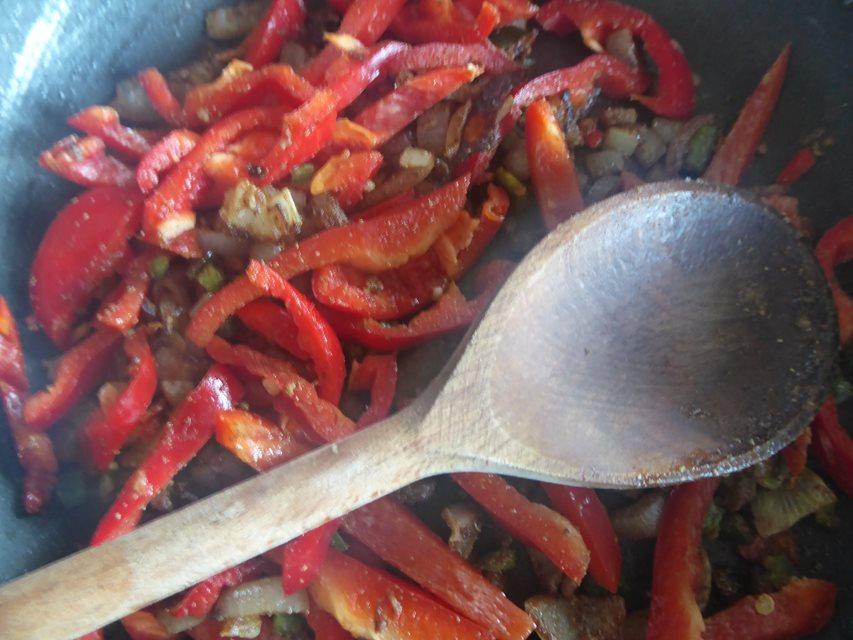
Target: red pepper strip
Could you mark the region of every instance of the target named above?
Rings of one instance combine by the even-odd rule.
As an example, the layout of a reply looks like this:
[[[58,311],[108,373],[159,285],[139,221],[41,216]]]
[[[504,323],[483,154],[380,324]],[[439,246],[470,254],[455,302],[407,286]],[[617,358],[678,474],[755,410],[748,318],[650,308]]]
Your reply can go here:
[[[217,207],[221,205],[228,190],[233,188],[242,181],[250,179],[250,167],[271,152],[278,143],[280,138],[278,133],[260,130],[246,135],[239,142],[229,146],[226,151],[215,153],[205,160],[204,165],[205,174],[213,183],[205,195],[204,199],[200,206],[205,207]]]
[[[92,137],[81,138],[75,135],[71,135],[59,141],[49,149],[41,153],[38,160],[41,167],[56,174],[69,181],[87,188],[103,186],[128,187],[134,183],[133,171],[116,158],[105,154],[105,144],[100,138]]]
[[[503,223],[510,206],[509,196],[504,189],[493,184],[489,184],[487,190],[487,197],[482,204],[477,226],[469,245],[459,252],[458,259],[460,273],[466,272],[482,254],[489,245],[501,227]]]
[[[487,511],[514,537],[523,543],[536,548],[544,554],[566,575],[578,584],[586,574],[590,559],[590,553],[577,529],[564,517],[541,504],[531,502],[496,474],[458,473],[452,476],[455,482],[459,485]]]
[[[184,617],[188,616],[204,618],[211,612],[221,592],[224,588],[236,586],[264,575],[270,567],[270,563],[263,558],[254,558],[232,568],[228,569],[213,576],[189,589],[177,605],[170,609],[170,614],[175,617]]]
[[[692,72],[684,53],[663,27],[658,24],[650,15],[638,9],[609,0],[553,0],[540,8],[537,19],[548,30],[564,33],[573,25],[579,29],[586,45],[597,53],[603,51],[603,43],[608,34],[621,29],[627,29],[643,42],[646,51],[653,60],[658,71],[658,88],[656,96],[632,95],[633,99],[638,101],[658,115],[678,119],[688,119],[694,111],[695,94]]]
[[[463,66],[467,64],[473,64],[483,68],[484,72],[494,74],[502,74],[511,73],[520,69],[519,65],[511,59],[500,49],[487,42],[482,44],[431,43],[406,48],[389,63],[387,70],[391,75],[396,75],[404,71],[417,71],[431,69]]]
[[[140,160],[136,172],[136,179],[139,187],[143,194],[148,194],[158,186],[161,175],[173,167],[195,147],[199,139],[199,135],[186,129],[178,129],[171,132],[154,145]]]
[[[487,628],[494,636],[503,640],[522,640],[528,637],[534,627],[531,619],[511,602],[463,558],[450,549],[445,542],[406,508],[389,497],[369,504],[345,516],[343,523],[344,530],[382,558],[459,613]]]
[[[233,410],[220,413],[217,419],[216,432],[216,441],[230,451],[239,459],[259,472],[269,469],[306,452],[310,448],[295,437],[290,432],[255,414],[240,410]]]
[[[66,345],[75,319],[80,310],[85,308],[96,290],[115,270],[117,265],[124,259],[130,238],[137,232],[140,222],[141,201],[138,194],[113,187],[102,187],[84,193],[75,198],[57,214],[43,237],[34,261],[30,278],[30,296],[36,319],[47,335],[59,346]]]
[[[17,324],[4,298],[0,295],[0,381],[23,392],[29,390],[29,383],[26,373],[23,356]]]
[[[470,82],[482,73],[482,69],[469,65],[435,70],[424,73],[409,80],[361,112],[355,119],[356,124],[365,127],[378,136],[379,144],[382,144],[401,131],[425,111],[442,100],[462,86]]]
[[[343,554],[331,550],[316,579],[309,588],[310,596],[321,608],[334,616],[340,625],[356,637],[369,637],[375,640],[392,640],[404,638],[408,640],[485,640],[491,636],[484,628],[454,613],[412,585],[377,569],[366,566]]]
[[[823,271],[831,290],[838,317],[839,329],[839,335],[842,346],[848,345],[853,337],[853,300],[842,287],[836,275],[835,270],[839,265],[853,259],[853,215],[843,219],[831,228],[821,237],[815,250],[816,257]]]
[[[26,400],[24,407],[24,418],[29,426],[38,430],[45,430],[66,414],[81,398],[95,387],[114,349],[122,335],[110,329],[100,329],[63,354],[58,363],[54,380],[46,389],[35,394]]]
[[[736,638],[747,638],[751,640],[791,640],[818,633],[828,624],[834,614],[837,591],[837,587],[831,583],[815,579],[795,578],[777,593],[745,597],[726,609],[706,619],[703,640],[730,640]],[[772,598],[773,607],[768,613],[763,607],[770,604]]]
[[[187,121],[191,127],[205,127],[219,120],[225,115],[237,109],[255,105],[262,100],[274,95],[282,101],[285,106],[292,107],[308,100],[314,94],[314,88],[287,64],[272,64],[261,68],[234,76],[224,75],[212,83],[199,85],[193,88],[187,93],[184,106]]]
[[[117,287],[103,302],[96,316],[97,320],[101,325],[121,331],[128,331],[138,324],[140,311],[149,286],[150,279],[149,268],[152,255],[146,251],[137,256],[125,267],[122,281]]]
[[[269,300],[261,299],[248,304],[237,312],[237,316],[243,324],[273,344],[281,348],[301,360],[309,360],[309,355],[299,346],[297,337],[298,329],[290,314],[279,305]]]
[[[154,359],[144,332],[139,331],[125,339],[124,347],[131,364],[131,380],[112,405],[96,412],[84,428],[89,457],[97,469],[106,471],[121,447],[145,415],[152,400],[157,387],[157,373]]]
[[[491,2],[499,11],[500,19],[497,26],[504,26],[518,20],[527,20],[535,16],[538,10],[537,6],[525,0],[491,0]],[[459,4],[467,8],[471,13],[476,14],[481,10],[483,4],[483,0],[460,0]]]
[[[280,123],[283,112],[281,108],[260,107],[237,112],[225,118],[207,130],[195,146],[166,177],[145,202],[143,221],[143,230],[152,242],[158,242],[168,248],[168,243],[194,227],[194,215],[190,218],[184,214],[191,211],[199,202],[207,181],[204,171],[204,162],[210,155],[223,149],[230,143],[248,132],[260,129],[275,129]],[[200,255],[197,246],[193,254]]]
[[[171,635],[152,613],[142,610],[129,615],[121,619],[121,623],[131,640],[172,640],[176,636]]]
[[[282,553],[282,582],[283,590],[286,595],[292,594],[302,590],[312,583],[315,579],[328,554],[330,542],[337,530],[340,523],[340,519],[335,519],[299,537],[284,545]]]
[[[215,336],[207,346],[208,355],[216,362],[241,368],[264,381],[264,385],[271,394],[279,397],[303,419],[323,441],[330,442],[351,434],[355,429],[355,424],[341,412],[335,404],[327,402],[318,396],[314,386],[298,374],[290,363],[261,353],[241,345],[233,345]]]
[[[316,606],[311,606],[305,617],[309,627],[313,631],[315,640],[352,640],[352,636],[341,627],[334,618]]]
[[[184,112],[179,102],[172,92],[164,76],[156,68],[148,68],[139,73],[137,77],[155,111],[170,125],[174,127],[184,126]]]
[[[268,264],[284,279],[334,263],[346,263],[367,271],[377,272],[400,266],[413,257],[425,253],[438,237],[458,219],[458,212],[464,203],[470,181],[467,175],[422,197],[405,207],[374,218],[327,230],[310,237],[290,247],[271,260]],[[260,296],[260,291],[245,278],[238,278],[222,289],[195,313],[187,330],[187,337],[200,347],[206,345],[226,318]]]
[[[809,445],[812,439],[812,435],[811,431],[808,427],[795,441],[782,450],[782,455],[791,475],[792,480],[797,478],[806,466],[808,450]]]
[[[318,377],[318,390],[321,398],[335,404],[339,402],[345,378],[345,365],[343,351],[339,341],[332,328],[311,302],[292,285],[263,263],[253,260],[247,270],[247,275],[252,283],[267,294],[282,301],[297,327],[297,340],[299,345],[311,358]]]
[[[78,638],[76,640],[103,640],[103,633],[100,629],[96,631],[92,632]]]
[[[407,5],[392,22],[392,31],[400,39],[413,44],[438,42],[459,43],[477,43],[485,41],[498,24],[501,18],[499,10],[489,2],[483,2],[477,14],[471,14],[462,5],[446,0],[419,0]]]
[[[816,154],[812,148],[807,147],[799,150],[794,155],[779,174],[776,179],[777,184],[788,186],[792,185],[805,175],[816,163]]]
[[[99,137],[110,148],[129,158],[138,160],[150,150],[151,146],[148,140],[136,130],[124,126],[120,124],[118,112],[111,107],[101,106],[92,106],[70,117],[67,122],[71,126],[91,136]]]
[[[703,522],[720,479],[701,480],[676,486],[667,499],[659,526],[654,555],[652,597],[647,636],[649,640],[701,640],[704,628],[701,611],[696,602],[696,595],[700,573],[700,551]]]
[[[569,487],[553,484],[543,483],[543,487],[555,509],[572,523],[579,531],[590,553],[589,572],[599,585],[613,593],[617,592],[621,569],[621,553],[618,541],[606,510],[594,490],[586,488]]]
[[[337,34],[352,36],[366,46],[374,45],[386,30],[405,3],[405,0],[356,0],[349,5],[344,14]],[[340,52],[334,45],[328,44],[321,53],[311,60],[301,72],[306,79],[316,85],[321,83],[330,65],[338,59]]]
[[[229,410],[242,394],[240,383],[231,371],[219,365],[214,365],[187,398],[176,408],[164,430],[146,458],[128,479],[115,501],[100,522],[93,536],[91,544],[95,546],[132,531],[138,523],[147,505],[199,451],[213,434],[217,415],[222,411]]]
[[[341,207],[347,211],[360,201],[367,183],[377,172],[383,161],[382,154],[376,151],[364,151],[352,153],[347,150],[330,158],[313,177],[310,186],[311,193],[315,196],[325,192],[334,195]]]
[[[258,23],[244,41],[242,58],[255,67],[261,67],[274,61],[279,57],[282,45],[285,40],[297,34],[303,26],[306,15],[303,0],[274,0],[271,4],[264,17]]]
[[[381,420],[388,416],[391,410],[396,390],[398,373],[396,355],[368,355],[360,363],[354,360],[348,383],[348,390],[353,391],[370,391],[370,402],[367,408],[358,421],[358,427],[363,428]]]
[[[532,181],[539,209],[547,229],[552,230],[583,208],[584,204],[578,183],[574,163],[561,128],[548,101],[542,98],[527,109],[525,132],[528,159]]]
[[[765,132],[778,100],[785,77],[792,45],[788,44],[764,76],[758,86],[747,100],[736,121],[721,145],[717,150],[703,176],[704,180],[715,183],[733,185],[738,184],[743,173],[751,162]]]
[[[853,496],[853,440],[841,425],[838,419],[837,408],[834,400],[830,398],[823,406],[812,424],[812,428],[814,439],[814,451],[821,465],[839,487],[849,496]]]

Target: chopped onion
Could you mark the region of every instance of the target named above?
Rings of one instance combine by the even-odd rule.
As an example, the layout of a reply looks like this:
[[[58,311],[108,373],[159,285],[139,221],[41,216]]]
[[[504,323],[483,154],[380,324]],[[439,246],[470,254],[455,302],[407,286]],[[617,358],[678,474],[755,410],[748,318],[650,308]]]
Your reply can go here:
[[[621,176],[609,174],[602,177],[593,182],[586,193],[585,201],[589,204],[599,201],[617,192],[621,187]]]
[[[666,170],[670,176],[674,176],[680,172],[686,158],[690,141],[699,129],[708,124],[713,123],[713,115],[709,114],[704,114],[695,117],[683,124],[669,146],[666,157]]]
[[[244,616],[226,619],[223,624],[220,633],[220,637],[253,639],[260,635],[262,627],[262,620],[259,614],[258,615]]]
[[[240,258],[244,257],[248,254],[250,246],[248,241],[244,238],[240,238],[226,232],[210,230],[211,229],[198,228],[196,234],[199,246],[204,252],[208,252],[214,255],[229,258]]]
[[[467,559],[471,554],[481,531],[481,513],[470,505],[463,503],[450,505],[442,510],[441,516],[451,531],[448,541],[448,545],[461,556]]]
[[[639,540],[655,538],[665,502],[665,495],[659,492],[652,492],[642,496],[633,504],[613,512],[611,518],[614,529],[618,537],[630,540]]]
[[[256,242],[251,245],[249,254],[252,259],[261,260],[270,260],[281,252],[284,247],[280,244],[269,242]]]
[[[428,150],[414,147],[409,147],[403,151],[398,161],[400,168],[411,169],[423,169],[429,167],[431,170],[435,163],[434,155]]]
[[[618,152],[624,157],[630,157],[635,151],[639,143],[639,133],[636,129],[621,127],[610,127],[606,133],[603,142],[604,149],[613,150]]]
[[[347,54],[352,57],[359,59],[363,59],[367,55],[368,50],[362,42],[353,36],[345,33],[324,33],[324,39],[342,52]]]
[[[361,204],[362,208],[367,208],[405,192],[424,182],[433,170],[434,164],[417,168],[402,168],[391,175],[374,189],[365,195]]]
[[[639,65],[633,34],[629,29],[620,29],[612,32],[606,39],[605,46],[606,51],[610,54],[630,65],[635,67]]]
[[[638,113],[636,109],[629,107],[608,107],[602,113],[600,117],[599,122],[603,124],[607,127],[616,126],[632,126],[637,124],[638,118]]]
[[[660,160],[666,152],[666,144],[661,136],[654,130],[647,127],[640,127],[638,131],[639,133],[639,142],[634,154],[637,161],[644,167],[648,169]]]
[[[619,640],[621,636],[621,628],[626,615],[624,600],[619,596],[607,596],[599,598],[580,596],[565,599],[554,596],[535,596],[525,601],[524,608],[536,624],[536,632],[544,640],[565,640],[579,638],[594,638],[598,640]]]
[[[652,129],[668,144],[673,140],[678,133],[683,123],[673,120],[657,117],[652,121]]]
[[[243,37],[249,33],[257,21],[262,17],[265,10],[265,5],[263,1],[256,0],[249,2],[242,2],[232,6],[224,6],[210,11],[206,14],[205,21],[207,35],[211,38],[217,40],[232,40]]]
[[[449,159],[453,158],[460,149],[463,132],[472,107],[472,102],[469,98],[464,104],[454,111],[449,120],[444,148],[444,156]]]
[[[304,612],[308,610],[308,597],[305,591],[301,591],[289,596],[284,595],[280,577],[267,577],[245,583],[225,590],[219,598],[216,611],[218,616],[224,618],[233,618],[258,615],[291,614]]]
[[[514,130],[507,135],[502,144],[505,151],[503,159],[503,166],[514,175],[522,180],[527,180],[530,176],[529,162],[524,138]]]
[[[131,77],[119,82],[116,86],[116,96],[111,105],[118,112],[122,122],[141,125],[153,125],[163,122],[151,104],[144,90],[136,77]]]
[[[272,187],[259,188],[248,180],[244,180],[227,192],[219,214],[228,227],[246,234],[255,240],[276,241],[295,236],[302,226],[302,218],[290,189],[285,188],[278,191]]]
[[[450,115],[450,103],[442,101],[426,111],[423,115],[418,118],[416,128],[416,139],[419,146],[435,155],[439,155],[444,152]]]
[[[176,635],[184,632],[196,626],[202,622],[203,618],[188,616],[177,617],[172,615],[165,609],[156,613],[156,619],[160,622],[170,635]]]
[[[586,167],[593,178],[599,178],[606,175],[613,174],[619,174],[624,168],[624,155],[614,150],[603,150],[597,152],[591,153],[585,158]]]
[[[279,58],[280,62],[291,66],[295,71],[300,72],[305,66],[309,59],[309,55],[305,47],[294,41],[288,41],[283,44]]]
[[[806,467],[792,485],[785,485],[775,491],[760,489],[751,504],[752,512],[757,533],[765,538],[788,529],[801,519],[835,502],[837,498],[818,475]]]

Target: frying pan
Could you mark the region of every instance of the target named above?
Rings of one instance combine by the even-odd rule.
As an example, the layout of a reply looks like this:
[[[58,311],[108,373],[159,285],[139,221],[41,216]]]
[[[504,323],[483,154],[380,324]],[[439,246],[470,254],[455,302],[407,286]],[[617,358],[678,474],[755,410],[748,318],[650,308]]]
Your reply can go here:
[[[72,0],[2,0],[0,27],[0,197],[0,289],[19,319],[29,314],[26,286],[28,269],[40,239],[55,212],[74,194],[76,188],[38,169],[37,154],[68,132],[63,120],[80,108],[111,99],[116,80],[147,66],[171,68],[191,59],[201,40],[204,11],[223,4],[223,0]],[[823,127],[837,143],[796,190],[803,211],[820,233],[842,217],[852,214],[853,186],[849,171],[853,165],[853,90],[851,60],[853,49],[853,6],[841,0],[794,2],[787,0],[693,0],[685,3],[662,0],[631,0],[657,17],[681,44],[701,81],[698,90],[699,109],[717,114],[720,124],[731,123],[744,99],[786,42],[794,42],[792,61],[780,103],[766,138],[768,152],[756,160],[744,184],[769,184],[805,134]],[[57,499],[43,515],[25,518],[19,506],[19,473],[6,428],[0,432],[0,583],[63,556],[85,544],[99,514],[80,507],[68,510]],[[820,636],[831,640],[853,639],[853,501],[842,498],[839,503],[840,526],[829,531],[803,522],[795,528],[803,554],[801,573],[833,580],[839,587],[839,609],[832,626]],[[31,364],[52,355],[49,345],[38,336],[26,335],[24,346]],[[30,371],[34,383],[44,383],[40,371]]]

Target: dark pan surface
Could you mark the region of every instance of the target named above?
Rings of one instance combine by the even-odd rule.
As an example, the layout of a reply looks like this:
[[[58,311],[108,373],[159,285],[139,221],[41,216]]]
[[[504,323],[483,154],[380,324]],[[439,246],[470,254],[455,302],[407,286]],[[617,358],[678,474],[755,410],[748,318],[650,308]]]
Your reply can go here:
[[[76,190],[37,168],[37,153],[68,132],[64,119],[82,107],[110,100],[116,80],[146,66],[169,68],[190,59],[200,40],[204,12],[224,0],[0,0],[4,14],[0,24],[0,203],[0,293],[7,296],[17,318],[30,313],[25,289],[28,269],[39,240],[54,213]],[[822,126],[835,137],[836,145],[796,190],[801,199],[801,210],[821,232],[843,216],[852,214],[853,118],[853,68],[853,8],[842,0],[760,0],[693,0],[685,3],[662,0],[631,0],[635,4],[653,13],[682,45],[700,79],[698,109],[718,114],[720,124],[730,124],[744,99],[787,41],[794,42],[792,61],[782,99],[767,136],[768,153],[757,160],[744,181],[747,185],[769,183],[806,134]],[[84,544],[98,514],[64,510],[57,502],[42,516],[24,518],[19,507],[19,476],[6,429],[0,433],[0,583],[57,558]],[[853,507],[850,500],[840,501],[841,526],[832,530],[800,525],[795,532],[805,555],[802,572],[835,581],[840,586],[838,615],[824,639],[853,639]],[[31,363],[52,354],[45,342],[28,335],[24,341]]]

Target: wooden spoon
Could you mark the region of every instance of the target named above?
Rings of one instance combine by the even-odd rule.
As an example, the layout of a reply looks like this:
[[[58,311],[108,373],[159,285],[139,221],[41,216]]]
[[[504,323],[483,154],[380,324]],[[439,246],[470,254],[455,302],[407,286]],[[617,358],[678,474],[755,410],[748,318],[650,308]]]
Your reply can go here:
[[[155,521],[122,538],[76,554],[0,588],[0,637],[5,639],[74,638],[172,594],[416,480],[449,471],[486,471],[595,487],[637,487],[675,483],[735,471],[777,452],[807,426],[825,395],[836,348],[835,316],[821,270],[791,227],[761,205],[732,190],[681,182],[646,186],[595,205],[548,235],[521,263],[455,360],[417,402],[388,420]]]

